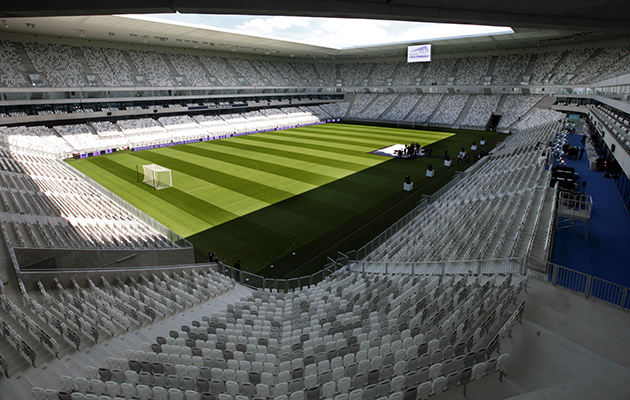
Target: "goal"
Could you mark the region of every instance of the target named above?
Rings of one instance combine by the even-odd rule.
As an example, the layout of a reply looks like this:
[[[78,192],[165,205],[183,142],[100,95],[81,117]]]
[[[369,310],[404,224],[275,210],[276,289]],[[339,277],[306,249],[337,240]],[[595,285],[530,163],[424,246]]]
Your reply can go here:
[[[171,170],[168,169],[155,164],[148,165],[142,165],[143,169],[144,177],[143,182],[157,189],[167,188],[172,186],[172,181]]]

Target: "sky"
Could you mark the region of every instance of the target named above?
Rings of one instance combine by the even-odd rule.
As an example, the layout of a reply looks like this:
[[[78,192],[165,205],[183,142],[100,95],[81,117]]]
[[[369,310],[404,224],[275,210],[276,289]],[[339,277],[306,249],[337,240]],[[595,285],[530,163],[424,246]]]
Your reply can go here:
[[[150,14],[142,17],[224,31],[290,41],[339,49],[397,43],[425,42],[431,40],[456,37],[512,33],[512,28],[471,25],[427,23],[417,22],[353,19],[275,16],[178,14]]]

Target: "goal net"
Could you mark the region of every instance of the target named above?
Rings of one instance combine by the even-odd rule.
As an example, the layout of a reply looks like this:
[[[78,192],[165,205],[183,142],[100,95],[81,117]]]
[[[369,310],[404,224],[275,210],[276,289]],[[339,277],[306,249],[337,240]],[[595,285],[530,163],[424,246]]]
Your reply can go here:
[[[154,164],[148,165],[142,165],[143,169],[144,177],[143,182],[157,189],[167,188],[172,186],[172,181],[171,170]]]

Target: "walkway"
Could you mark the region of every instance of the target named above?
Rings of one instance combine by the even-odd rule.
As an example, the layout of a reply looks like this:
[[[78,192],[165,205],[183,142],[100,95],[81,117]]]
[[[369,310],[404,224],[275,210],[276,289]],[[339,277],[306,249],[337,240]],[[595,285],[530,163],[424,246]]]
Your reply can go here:
[[[567,160],[567,165],[574,168],[579,175],[580,189],[584,179],[587,183],[585,193],[593,197],[593,208],[587,240],[584,234],[572,228],[559,229],[556,233],[553,251],[552,262],[606,280],[625,286],[630,288],[630,264],[628,246],[630,242],[630,217],[625,210],[618,192],[612,180],[603,177],[604,173],[589,170],[586,153],[583,160]],[[573,146],[580,146],[581,135],[568,135],[569,144]]]

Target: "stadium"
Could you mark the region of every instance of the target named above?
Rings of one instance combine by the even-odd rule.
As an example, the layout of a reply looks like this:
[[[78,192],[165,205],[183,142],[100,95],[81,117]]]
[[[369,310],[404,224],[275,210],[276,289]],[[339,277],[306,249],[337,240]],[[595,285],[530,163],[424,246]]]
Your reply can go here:
[[[72,0],[58,4],[33,0],[0,5],[0,226],[2,233],[0,279],[0,399],[71,400],[292,400],[547,399],[630,398],[630,278],[627,246],[630,238],[630,6],[624,2],[485,3],[400,1],[199,3],[190,1],[85,3]],[[328,46],[177,23],[138,14],[274,15],[490,25],[511,28],[497,33],[335,48]]]

